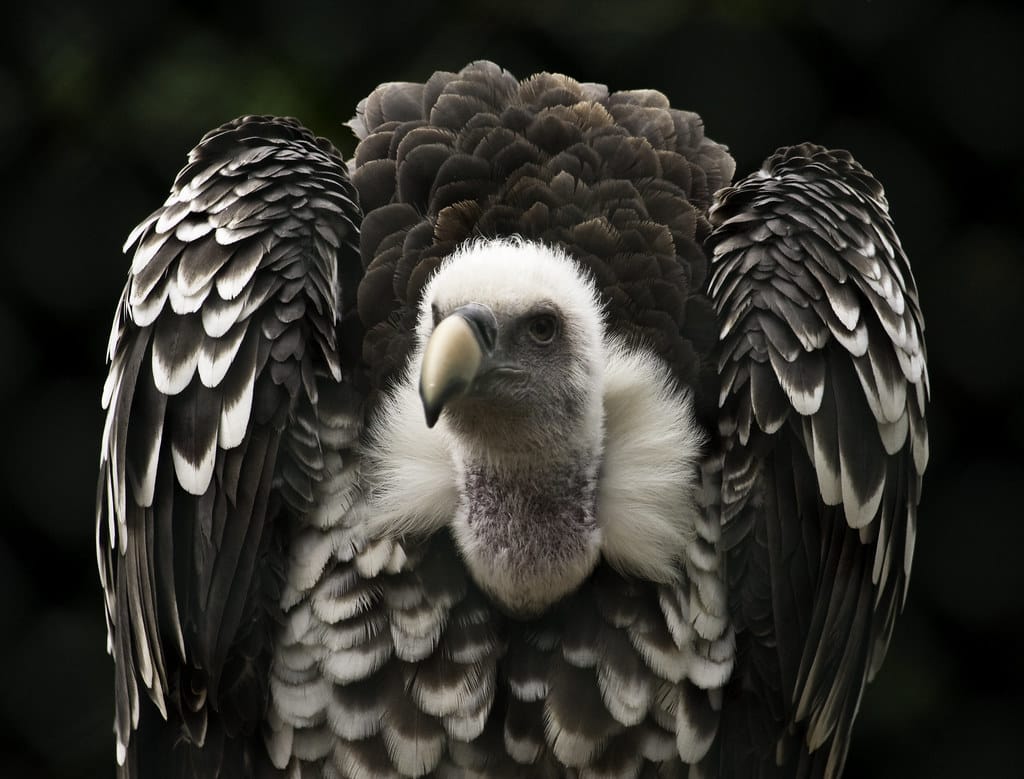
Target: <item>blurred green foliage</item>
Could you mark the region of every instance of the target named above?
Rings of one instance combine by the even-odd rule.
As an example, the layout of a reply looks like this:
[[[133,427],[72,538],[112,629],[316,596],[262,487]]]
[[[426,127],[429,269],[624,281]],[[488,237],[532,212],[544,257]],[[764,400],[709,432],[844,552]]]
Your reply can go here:
[[[0,668],[0,742],[5,776],[88,777],[112,775],[111,674],[93,551],[94,480],[102,418],[98,403],[109,323],[128,265],[119,248],[131,227],[161,202],[187,151],[206,130],[241,113],[291,113],[350,153],[355,144],[344,126],[359,99],[381,81],[415,79],[480,58],[493,59],[520,76],[547,68],[621,89],[653,86],[704,117],[709,135],[730,145],[742,173],[751,170],[778,145],[808,140],[850,148],[885,184],[901,236],[914,264],[927,321],[933,396],[930,418],[933,445],[909,600],[882,673],[866,694],[847,775],[854,777],[1018,776],[1017,742],[1024,729],[1024,576],[1020,489],[1024,481],[1024,356],[1019,335],[1024,286],[1020,216],[1024,202],[1024,84],[1024,12],[1008,0],[959,5],[950,0],[727,2],[598,0],[585,6],[556,0],[338,3],[327,0],[184,4],[45,0],[6,18],[0,70],[0,228],[4,274],[0,289],[0,398],[5,417],[0,489],[7,511],[0,537]]]

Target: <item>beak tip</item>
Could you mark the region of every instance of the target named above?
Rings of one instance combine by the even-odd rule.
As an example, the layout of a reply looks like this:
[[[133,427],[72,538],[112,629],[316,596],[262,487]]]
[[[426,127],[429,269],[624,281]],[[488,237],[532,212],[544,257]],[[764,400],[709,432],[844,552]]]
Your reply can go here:
[[[436,398],[432,400],[428,398],[421,383],[419,393],[424,413],[426,423],[428,428],[433,428],[437,422],[443,409],[443,403],[436,402]]]
[[[427,424],[428,429],[432,429],[436,424],[440,415],[440,408],[433,408],[426,405],[424,407],[426,426]]]

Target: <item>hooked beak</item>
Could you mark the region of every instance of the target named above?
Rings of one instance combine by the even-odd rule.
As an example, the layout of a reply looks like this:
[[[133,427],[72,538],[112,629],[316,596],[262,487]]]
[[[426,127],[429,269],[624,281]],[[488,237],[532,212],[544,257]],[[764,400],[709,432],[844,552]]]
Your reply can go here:
[[[480,372],[485,359],[493,354],[497,335],[497,320],[492,310],[483,304],[470,303],[455,310],[436,325],[426,344],[422,362],[419,388],[428,427],[434,426],[446,404],[452,399],[467,393]]]

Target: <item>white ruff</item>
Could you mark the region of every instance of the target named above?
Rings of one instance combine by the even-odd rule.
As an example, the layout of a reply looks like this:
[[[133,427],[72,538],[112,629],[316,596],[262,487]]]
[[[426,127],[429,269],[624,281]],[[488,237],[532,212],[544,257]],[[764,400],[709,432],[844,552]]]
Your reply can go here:
[[[418,369],[422,355],[418,352],[412,360],[407,375],[394,391],[382,402],[368,428],[368,439],[362,459],[367,485],[366,499],[369,506],[368,533],[370,537],[395,538],[404,535],[429,534],[449,524],[457,511],[458,502],[457,477],[443,420],[432,429],[428,428],[418,390]]]
[[[628,351],[623,344],[612,342],[606,346],[604,401],[605,421],[605,451],[599,479],[597,510],[603,536],[602,553],[609,563],[624,573],[664,583],[678,579],[686,546],[694,540],[697,514],[696,493],[699,487],[699,464],[705,437],[693,417],[691,393],[674,388],[671,376],[661,360],[647,351]]]

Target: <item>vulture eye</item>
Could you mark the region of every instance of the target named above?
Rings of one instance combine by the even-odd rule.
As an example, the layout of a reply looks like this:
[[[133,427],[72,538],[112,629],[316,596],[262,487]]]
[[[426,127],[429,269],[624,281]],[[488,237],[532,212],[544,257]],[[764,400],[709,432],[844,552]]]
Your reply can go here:
[[[436,304],[432,303],[431,306],[431,310],[433,325],[436,327],[442,319],[440,310]]]
[[[540,314],[530,319],[528,326],[528,331],[531,338],[538,344],[548,344],[553,341],[557,332],[557,320],[552,314]]]

